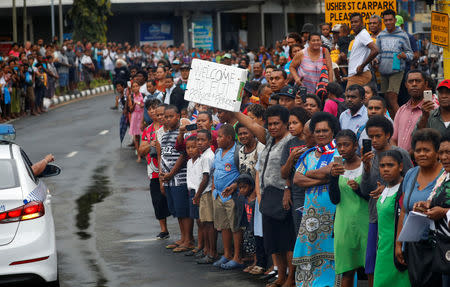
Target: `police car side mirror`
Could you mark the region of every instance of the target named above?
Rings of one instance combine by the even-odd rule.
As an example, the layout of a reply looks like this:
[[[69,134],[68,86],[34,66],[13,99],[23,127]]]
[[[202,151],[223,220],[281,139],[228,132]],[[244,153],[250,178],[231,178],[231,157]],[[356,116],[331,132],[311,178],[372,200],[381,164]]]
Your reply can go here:
[[[46,168],[44,170],[38,177],[42,178],[46,177],[50,177],[59,175],[61,172],[61,168],[56,165],[52,164],[47,164]]]

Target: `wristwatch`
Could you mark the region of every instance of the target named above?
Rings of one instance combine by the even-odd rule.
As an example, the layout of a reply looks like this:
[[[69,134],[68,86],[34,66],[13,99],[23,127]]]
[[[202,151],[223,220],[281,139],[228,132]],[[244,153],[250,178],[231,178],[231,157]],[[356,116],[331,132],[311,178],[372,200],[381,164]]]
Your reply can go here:
[[[286,189],[291,190],[291,187],[287,185],[284,186],[285,191]]]

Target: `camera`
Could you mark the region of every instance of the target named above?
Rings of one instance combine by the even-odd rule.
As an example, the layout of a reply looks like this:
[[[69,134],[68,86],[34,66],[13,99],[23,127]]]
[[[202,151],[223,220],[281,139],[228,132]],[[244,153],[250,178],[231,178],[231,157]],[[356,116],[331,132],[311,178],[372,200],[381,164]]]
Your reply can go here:
[[[156,147],[152,146],[150,149],[149,153],[150,157],[155,158],[157,157],[157,152]]]

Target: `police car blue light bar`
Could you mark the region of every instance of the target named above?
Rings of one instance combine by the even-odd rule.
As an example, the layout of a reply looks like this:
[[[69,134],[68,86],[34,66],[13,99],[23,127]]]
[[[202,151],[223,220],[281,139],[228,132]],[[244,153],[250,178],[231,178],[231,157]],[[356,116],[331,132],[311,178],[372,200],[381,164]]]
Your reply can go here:
[[[0,124],[0,140],[8,141],[12,141],[15,140],[16,134],[15,128],[10,124]]]

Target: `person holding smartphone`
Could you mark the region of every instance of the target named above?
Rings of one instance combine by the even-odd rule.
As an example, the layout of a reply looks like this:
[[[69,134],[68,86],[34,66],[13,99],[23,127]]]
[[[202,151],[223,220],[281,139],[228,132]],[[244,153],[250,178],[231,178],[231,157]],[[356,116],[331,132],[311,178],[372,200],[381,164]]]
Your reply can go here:
[[[361,193],[365,196],[370,196],[369,203],[369,225],[367,246],[366,253],[365,272],[368,276],[369,286],[373,286],[373,280],[375,265],[378,231],[378,221],[376,205],[378,198],[386,186],[380,175],[379,166],[379,158],[382,152],[389,150],[398,150],[402,156],[403,168],[403,176],[413,166],[408,152],[401,148],[390,144],[390,139],[393,133],[393,125],[386,117],[378,115],[370,118],[366,124],[366,131],[372,147],[371,149],[365,148],[363,143],[362,157],[363,167],[363,175],[361,181]]]
[[[348,287],[353,286],[356,268],[364,267],[365,263],[369,223],[369,216],[368,205],[369,195],[362,195],[360,186],[363,169],[363,164],[357,153],[358,145],[357,137],[353,131],[347,129],[339,132],[336,136],[336,142],[338,151],[340,155],[335,157],[331,167],[331,176],[329,193],[331,202],[336,205],[336,211],[334,225],[334,236],[335,270],[336,274],[342,274],[342,287]],[[348,237],[350,233],[352,237],[350,241]]]
[[[435,129],[440,132],[441,135],[443,135],[449,130],[450,120],[450,80],[447,79],[442,81],[437,88],[439,100],[439,108],[435,109],[434,102],[430,99],[428,94],[432,94],[432,90],[424,91],[424,102],[422,106],[422,115],[417,124],[416,129],[417,130],[425,128],[431,128]]]

